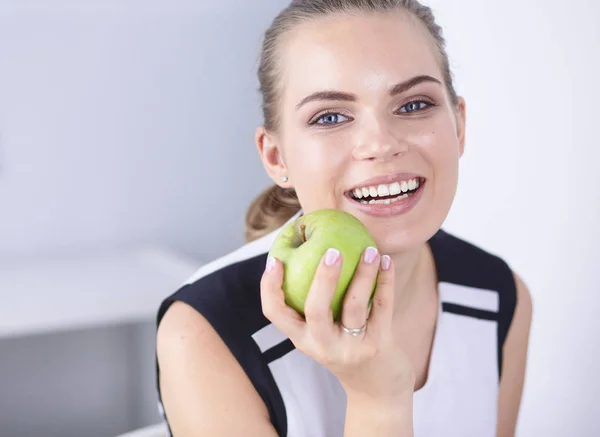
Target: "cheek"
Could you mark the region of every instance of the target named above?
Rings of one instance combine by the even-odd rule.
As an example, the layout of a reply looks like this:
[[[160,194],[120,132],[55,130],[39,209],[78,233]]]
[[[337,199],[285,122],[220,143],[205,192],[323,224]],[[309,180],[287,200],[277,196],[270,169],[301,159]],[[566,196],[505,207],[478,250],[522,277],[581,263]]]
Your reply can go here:
[[[460,157],[460,149],[459,142],[452,120],[447,118],[442,118],[435,123],[414,131],[410,139],[424,163],[429,174],[430,192],[434,200],[435,207],[439,208],[441,215],[450,207],[455,196],[458,180],[458,165]]]
[[[293,167],[298,171],[302,170],[305,173],[326,172],[337,168],[344,165],[345,159],[344,154],[344,150],[339,141],[331,141],[331,138],[325,139],[321,137],[304,135],[305,136],[298,136],[291,141],[289,149],[290,151],[289,157],[291,158],[288,164]]]
[[[291,133],[286,139],[286,163],[297,194],[305,211],[323,208],[332,208],[337,206],[341,187],[340,182],[348,167],[348,140],[342,135],[322,135],[296,131],[296,135]]]
[[[448,120],[441,119],[436,123],[428,126],[415,133],[412,139],[412,143],[417,145],[418,150],[427,162],[432,171],[432,177],[439,178],[453,177],[457,172],[460,155],[460,150],[458,138],[452,122]]]

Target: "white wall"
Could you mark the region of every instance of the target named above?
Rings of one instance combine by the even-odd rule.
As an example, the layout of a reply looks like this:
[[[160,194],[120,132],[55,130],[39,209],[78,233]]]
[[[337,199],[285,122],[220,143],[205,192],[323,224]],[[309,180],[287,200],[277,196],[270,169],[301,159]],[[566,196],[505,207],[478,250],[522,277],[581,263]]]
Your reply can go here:
[[[89,247],[123,245],[143,241],[163,240],[209,257],[236,246],[243,237],[243,216],[248,202],[267,182],[254,147],[254,129],[261,120],[255,70],[262,33],[284,0],[270,2],[125,0],[74,2],[69,0],[35,1],[12,0],[0,2],[0,131],[1,135],[0,198],[3,204],[0,219],[0,256],[27,256],[84,250]]]
[[[429,2],[436,10],[447,35],[459,92],[466,97],[468,108],[468,137],[457,199],[446,225],[448,229],[504,257],[528,284],[534,299],[534,313],[528,373],[519,436],[600,436],[598,397],[600,381],[596,374],[600,364],[599,340],[600,284],[598,247],[600,243],[600,148],[598,124],[600,95],[600,32],[597,22],[600,17],[600,3],[594,0],[522,0],[516,3],[490,0],[438,0]]]
[[[260,120],[255,69],[260,36],[284,0],[254,1],[117,1],[91,2],[15,0],[0,2],[0,257],[22,258],[157,240],[206,260],[226,252],[241,243],[243,215],[248,201],[267,183],[253,146],[253,129]],[[468,102],[468,139],[458,196],[445,228],[504,257],[524,278],[533,293],[535,308],[529,366],[519,436],[600,436],[596,394],[600,392],[598,344],[600,299],[596,293],[600,277],[595,269],[600,232],[596,225],[600,207],[599,148],[596,129],[600,94],[600,31],[597,26],[600,4],[593,0],[522,0],[518,3],[489,0],[431,0],[445,29],[458,89]],[[99,409],[123,428],[134,424],[120,406],[106,407],[118,390],[100,386],[111,380],[120,385],[125,371],[118,366],[132,362],[120,340],[120,332],[109,342],[103,334],[53,340],[57,348],[62,344],[83,345],[91,338],[101,339],[95,344],[114,358],[113,377],[106,377],[107,368],[77,370],[79,347],[65,353],[61,375],[84,378],[101,398],[85,405]],[[42,347],[45,337],[21,344],[0,342],[0,356],[10,353],[14,358],[0,367],[3,393],[17,393],[30,378],[40,381],[39,392],[49,402],[56,381],[43,382],[46,370],[25,370],[15,362],[44,363],[47,354]],[[59,409],[47,424],[65,435],[79,430],[77,423],[64,424],[70,411]],[[16,406],[0,408],[0,430],[9,422],[17,431]],[[20,411],[28,411],[33,422],[42,413],[43,401],[30,407],[21,399]],[[88,435],[108,435],[114,428],[90,430]],[[64,398],[73,399],[79,387],[65,388]],[[10,297],[0,292],[0,305],[10,304]]]

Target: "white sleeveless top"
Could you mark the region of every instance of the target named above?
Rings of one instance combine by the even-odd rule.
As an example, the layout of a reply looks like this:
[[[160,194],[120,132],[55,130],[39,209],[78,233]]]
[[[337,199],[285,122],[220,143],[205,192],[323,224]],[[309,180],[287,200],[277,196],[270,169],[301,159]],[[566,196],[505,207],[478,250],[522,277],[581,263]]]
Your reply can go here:
[[[441,230],[429,241],[435,261],[438,275],[439,309],[427,379],[425,386],[414,394],[414,437],[496,437],[497,401],[502,359],[502,348],[513,316],[516,303],[516,288],[511,270],[504,261]],[[172,302],[182,301],[199,311],[212,325],[241,365],[266,405],[275,428],[281,437],[343,437],[345,417],[345,393],[337,380],[328,370],[295,348],[289,339],[263,316],[260,304],[260,279],[264,270],[267,253],[281,228],[201,268],[178,290],[164,301],[158,311],[158,324]],[[159,411],[166,420],[160,399],[159,387]]]

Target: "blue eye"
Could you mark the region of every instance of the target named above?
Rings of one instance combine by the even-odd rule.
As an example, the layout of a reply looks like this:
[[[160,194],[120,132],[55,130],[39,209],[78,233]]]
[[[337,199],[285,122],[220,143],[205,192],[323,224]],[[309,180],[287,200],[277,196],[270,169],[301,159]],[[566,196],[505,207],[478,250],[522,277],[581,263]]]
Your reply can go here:
[[[333,126],[348,120],[348,118],[341,114],[337,113],[327,113],[322,115],[317,119],[313,122],[311,124],[326,126]]]
[[[418,101],[413,101],[406,104],[406,105],[402,106],[398,112],[405,113],[412,113],[421,111],[433,105],[428,102],[421,100],[422,101],[416,100]]]

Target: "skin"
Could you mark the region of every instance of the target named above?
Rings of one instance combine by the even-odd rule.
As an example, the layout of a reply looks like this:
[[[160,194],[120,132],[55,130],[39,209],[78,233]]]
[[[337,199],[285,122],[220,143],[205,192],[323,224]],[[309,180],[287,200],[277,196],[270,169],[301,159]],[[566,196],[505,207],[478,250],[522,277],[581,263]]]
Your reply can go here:
[[[440,227],[448,213],[456,192],[459,160],[464,151],[466,108],[463,98],[453,106],[445,88],[434,42],[424,26],[400,12],[380,15],[340,16],[304,23],[288,35],[280,52],[281,70],[280,126],[275,133],[258,127],[255,140],[267,173],[281,186],[295,188],[305,213],[328,207],[350,212],[363,221],[374,237],[381,252],[372,264],[362,263],[344,304],[342,322],[349,327],[362,327],[367,317],[368,287],[364,287],[378,272],[386,278],[376,292],[367,331],[359,340],[344,334],[332,324],[327,301],[343,259],[329,267],[322,262],[310,292],[305,321],[284,304],[281,291],[282,267],[277,260],[263,277],[261,288],[264,314],[294,341],[296,347],[333,371],[348,393],[346,435],[412,435],[412,393],[425,384],[437,312],[437,280],[431,252],[426,242]],[[242,369],[207,321],[184,303],[175,303],[167,312],[159,328],[157,342],[163,403],[175,436],[241,435],[275,436],[267,410]],[[532,308],[530,293],[516,273],[518,305],[504,348],[503,376],[500,385],[497,436],[514,436],[523,385]],[[344,194],[369,178],[399,171],[417,172],[428,180],[418,207],[405,214],[382,219],[364,215],[354,207]],[[307,96],[319,91],[333,91],[353,94],[354,100],[314,100],[297,107]],[[389,91],[397,84],[425,74],[443,84],[427,81],[391,97]],[[391,268],[383,272],[381,263],[383,253],[390,257]],[[319,121],[330,125],[310,125],[325,112],[335,113]]]

